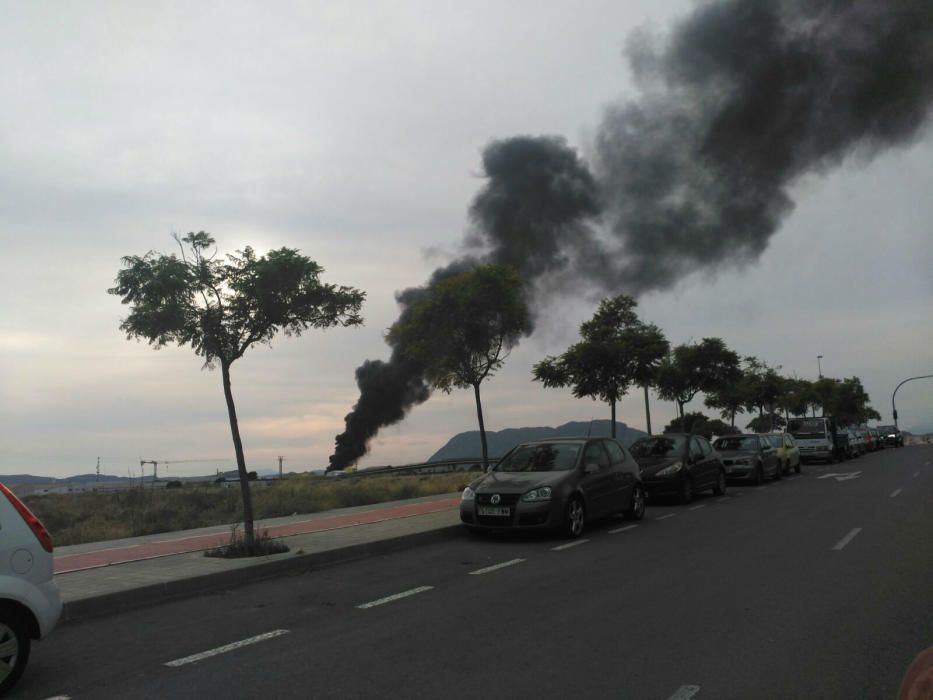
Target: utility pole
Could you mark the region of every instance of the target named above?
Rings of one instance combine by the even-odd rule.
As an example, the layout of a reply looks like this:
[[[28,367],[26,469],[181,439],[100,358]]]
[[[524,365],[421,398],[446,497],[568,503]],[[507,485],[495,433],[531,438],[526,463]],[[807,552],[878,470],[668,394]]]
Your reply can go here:
[[[279,478],[282,479],[283,477],[283,463],[284,457],[282,456],[278,456],[279,468]]]
[[[96,474],[97,479],[95,480],[99,481],[100,479],[100,458],[98,455],[97,459]]]

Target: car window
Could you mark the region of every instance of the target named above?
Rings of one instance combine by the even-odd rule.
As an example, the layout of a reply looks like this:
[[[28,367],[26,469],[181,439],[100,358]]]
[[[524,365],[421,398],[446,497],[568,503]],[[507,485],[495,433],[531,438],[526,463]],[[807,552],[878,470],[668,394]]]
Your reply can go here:
[[[767,451],[773,449],[772,445],[766,438],[759,436],[759,442],[762,450]]]
[[[593,463],[598,465],[601,469],[609,467],[609,459],[607,453],[600,442],[591,442],[586,448],[583,461],[584,465]]]
[[[685,440],[683,436],[672,436],[664,435],[640,439],[631,446],[630,451],[635,458],[670,457],[680,457],[685,447]]]
[[[779,448],[783,446],[782,436],[768,436],[767,441],[772,447]]]
[[[690,445],[690,457],[697,460],[702,459],[704,455],[703,451],[696,437],[691,438]]]
[[[502,459],[494,470],[501,472],[532,472],[565,471],[571,470],[576,464],[580,449],[580,443],[544,443],[538,444],[520,445]]]
[[[607,440],[604,444],[609,454],[610,461],[612,465],[620,465],[625,461],[626,457],[623,448],[617,443],[611,440]]]
[[[795,447],[795,444],[793,438],[789,435],[785,434],[784,437],[785,446],[788,447]]]
[[[752,436],[730,436],[717,439],[715,443],[716,449],[725,451],[738,450],[757,450],[759,445],[757,438]]]
[[[709,456],[712,452],[712,448],[709,442],[705,438],[701,437],[696,437],[697,440],[700,446],[703,456]]]

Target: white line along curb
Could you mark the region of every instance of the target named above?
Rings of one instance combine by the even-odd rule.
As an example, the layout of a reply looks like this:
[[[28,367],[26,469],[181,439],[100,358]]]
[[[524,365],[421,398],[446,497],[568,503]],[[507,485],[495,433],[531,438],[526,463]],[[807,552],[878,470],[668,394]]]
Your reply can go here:
[[[890,494],[890,497],[893,498],[897,497],[902,491],[903,490],[899,488]]]
[[[235,650],[247,646],[290,633],[288,629],[280,629],[252,637],[203,652],[186,657],[167,662],[163,665],[170,667],[178,667]]]
[[[636,524],[631,524],[633,525],[628,525],[617,529],[609,530],[609,534],[615,534],[628,531],[635,529],[640,526]]]
[[[422,586],[392,595],[373,601],[355,606],[359,609],[368,609],[414,595],[427,591],[432,590],[434,586]]]
[[[700,690],[700,686],[692,685],[683,685],[667,700],[688,700],[698,693]]]
[[[552,548],[552,551],[561,551],[589,542],[589,539],[580,539],[575,541]]]
[[[469,572],[470,575],[480,575],[488,573],[526,561],[525,559],[519,558],[507,561]]]

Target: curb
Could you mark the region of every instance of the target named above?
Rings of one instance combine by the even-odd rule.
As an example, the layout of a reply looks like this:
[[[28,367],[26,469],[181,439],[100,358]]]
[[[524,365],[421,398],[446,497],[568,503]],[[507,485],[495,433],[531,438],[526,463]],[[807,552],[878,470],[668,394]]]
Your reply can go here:
[[[318,568],[447,540],[464,534],[462,525],[454,524],[427,531],[405,535],[328,550],[297,555],[291,552],[272,556],[244,567],[171,581],[72,601],[65,603],[58,625],[104,617],[158,604],[211,593],[257,582],[277,576],[305,573]]]

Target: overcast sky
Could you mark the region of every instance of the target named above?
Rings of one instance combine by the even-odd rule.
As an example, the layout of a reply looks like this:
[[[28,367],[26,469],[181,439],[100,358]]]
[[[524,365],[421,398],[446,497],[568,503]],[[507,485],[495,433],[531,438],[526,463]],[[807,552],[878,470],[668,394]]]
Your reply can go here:
[[[207,371],[189,348],[154,349],[126,338],[117,328],[128,310],[107,293],[125,255],[173,251],[172,231],[209,230],[224,253],[250,245],[262,252],[281,246],[295,247],[325,267],[324,280],[366,290],[365,327],[314,332],[254,349],[233,366],[233,384],[249,468],[274,469],[281,454],[289,471],[324,467],[358,393],[352,372],[363,360],[389,357],[382,334],[397,316],[394,291],[424,283],[432,270],[452,258],[467,226],[466,209],[482,182],[480,154],[490,140],[517,135],[560,134],[585,155],[604,110],[635,90],[622,50],[630,31],[648,25],[661,32],[694,5],[686,1],[484,2],[256,3],[234,2],[0,2],[0,300],[0,472],[60,476],[93,471],[99,456],[103,473],[139,474],[139,460],[186,460],[162,473],[185,476],[233,466],[234,460],[219,371]],[[792,188],[796,207],[758,262],[689,277],[670,290],[640,299],[641,318],[660,325],[674,344],[719,335],[741,355],[754,355],[797,376],[815,379],[819,354],[825,376],[861,378],[884,422],[891,422],[891,392],[902,378],[933,373],[933,140],[928,129],[911,145],[802,179]],[[606,406],[531,382],[531,365],[566,348],[595,308],[592,299],[563,298],[546,309],[535,334],[514,351],[503,370],[483,386],[486,424],[490,430],[609,417]],[[377,437],[362,466],[424,460],[458,431],[476,429],[472,391],[438,394]],[[933,429],[933,379],[906,384],[897,396],[901,427]],[[637,392],[621,403],[619,420],[644,429],[642,397]],[[651,397],[655,428],[672,420],[675,406]]]

